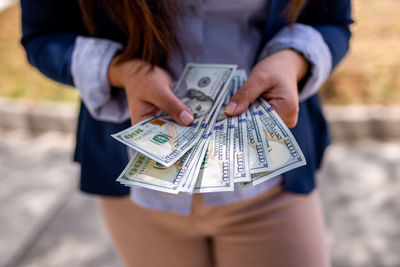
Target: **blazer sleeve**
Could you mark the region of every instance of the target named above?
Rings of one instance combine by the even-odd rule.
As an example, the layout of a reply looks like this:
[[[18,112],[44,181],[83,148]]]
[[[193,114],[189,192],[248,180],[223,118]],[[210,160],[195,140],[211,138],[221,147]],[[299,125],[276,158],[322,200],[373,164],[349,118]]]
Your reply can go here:
[[[49,78],[64,84],[74,86],[71,72],[71,59],[74,46],[75,40],[78,35],[87,35],[87,32],[82,21],[80,9],[77,1],[71,0],[21,0],[22,20],[22,37],[21,42],[26,52],[29,63]]]
[[[351,14],[351,0],[309,0],[302,12],[298,20],[299,23],[307,24],[315,28],[320,33],[327,45],[331,53],[332,59],[332,70],[336,67],[346,54],[349,48],[349,40],[351,36],[350,26],[353,22]]]

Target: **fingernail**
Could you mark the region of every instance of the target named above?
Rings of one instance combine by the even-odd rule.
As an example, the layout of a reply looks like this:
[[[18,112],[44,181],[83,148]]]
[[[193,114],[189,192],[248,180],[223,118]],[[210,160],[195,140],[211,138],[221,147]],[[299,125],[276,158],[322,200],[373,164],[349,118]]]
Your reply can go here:
[[[186,125],[190,124],[193,120],[194,119],[193,115],[188,112],[185,110],[184,110],[180,113],[179,118],[180,122],[184,124],[185,125]]]
[[[237,106],[237,103],[233,102],[231,102],[225,107],[224,111],[226,111],[224,112],[230,114],[234,112]]]

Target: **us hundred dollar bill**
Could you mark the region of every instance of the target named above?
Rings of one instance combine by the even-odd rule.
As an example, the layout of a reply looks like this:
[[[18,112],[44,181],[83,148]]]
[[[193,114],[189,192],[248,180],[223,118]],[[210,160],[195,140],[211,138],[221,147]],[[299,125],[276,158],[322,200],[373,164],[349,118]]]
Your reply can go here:
[[[193,167],[192,167],[187,179],[186,178],[185,183],[180,189],[180,191],[183,192],[193,194],[194,192],[194,188],[200,172],[203,165],[203,160],[205,157],[210,139],[206,138],[201,141],[199,145],[199,149],[197,151],[196,159],[193,163]]]
[[[246,120],[244,114],[242,114],[237,117],[232,117],[232,123],[234,126],[233,136],[232,138],[233,142],[232,147],[233,153],[232,157],[233,157],[232,165],[234,181],[237,182],[248,182],[251,180],[250,167],[250,163],[249,159],[248,148],[247,129]]]
[[[269,143],[269,153],[271,162],[272,170],[267,172],[252,174],[250,183],[244,183],[244,187],[255,185],[288,171],[306,164],[306,160],[294,137],[283,121],[281,120],[279,116],[268,103],[268,102],[261,98],[252,104],[253,109],[261,121],[263,134]]]
[[[271,165],[268,153],[268,142],[263,136],[260,129],[261,125],[257,117],[253,113],[249,107],[239,118],[243,125],[246,125],[246,130],[242,129],[243,135],[247,137],[247,144],[246,148],[243,144],[244,150],[247,150],[246,156],[248,157],[244,160],[247,160],[249,167],[249,171],[251,174],[263,172],[271,170]],[[244,84],[247,79],[247,73],[243,70],[238,70],[234,73],[239,77],[240,85],[238,88]],[[250,179],[249,175],[246,176],[248,182]],[[236,179],[237,181],[245,179],[243,178],[239,179]]]
[[[184,164],[183,167],[187,170],[183,176],[184,180],[183,181],[179,187],[179,191],[181,192],[192,193],[195,181],[197,179],[198,171],[200,167],[201,162],[201,158],[204,157],[205,151],[204,153],[205,147],[209,143],[206,135],[190,150],[190,154]]]
[[[210,120],[216,109],[226,95],[228,89],[228,85],[236,68],[236,65],[200,64],[188,64],[179,80],[174,87],[176,92],[183,92],[182,101],[190,108],[194,115],[194,122],[188,127],[181,126],[173,121],[171,118],[163,114],[147,119],[112,136],[119,141],[138,151],[144,155],[165,166],[170,166],[185,154],[193,145],[197,143],[205,132]]]
[[[250,172],[251,174],[263,172],[271,170],[271,165],[268,153],[268,145],[266,140],[263,135],[261,130],[260,125],[254,113],[250,108],[245,111],[246,118],[248,139],[248,153],[250,165]]]
[[[248,149],[247,129],[246,120],[246,115],[242,113],[232,119],[232,124],[234,125],[233,138],[232,136],[233,143],[232,147],[233,151],[233,162],[232,160],[233,177],[235,182],[247,182],[251,181],[250,170],[250,165]],[[245,81],[247,76],[244,70],[236,70],[235,74],[232,79],[232,83],[233,87],[231,93],[232,97],[242,85]]]
[[[212,132],[211,138],[208,145],[207,152],[203,160],[197,180],[192,193],[220,192],[225,191],[232,191],[234,188],[234,184],[232,166],[232,156],[233,148],[232,150],[233,140],[232,140],[234,128],[232,124],[232,117],[227,117],[216,123]]]
[[[117,180],[121,183],[128,186],[137,186],[172,194],[176,194],[179,193],[179,185],[182,183],[182,179],[186,170],[182,168],[186,159],[184,157],[169,167],[164,166],[145,156],[137,152],[132,158]]]

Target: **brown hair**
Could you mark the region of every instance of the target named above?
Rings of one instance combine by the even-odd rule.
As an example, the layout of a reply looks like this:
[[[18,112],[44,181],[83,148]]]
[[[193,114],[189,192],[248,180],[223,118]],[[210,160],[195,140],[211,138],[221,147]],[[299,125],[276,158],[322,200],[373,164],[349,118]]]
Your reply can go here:
[[[176,33],[179,28],[177,21],[183,10],[179,0],[102,0],[107,10],[125,35],[127,42],[124,49],[120,55],[119,62],[124,62],[130,59],[135,58],[144,60],[152,65],[163,65],[168,59],[174,46],[179,46],[176,37]],[[82,10],[83,20],[91,35],[100,37],[96,24],[95,14],[97,6],[99,0],[79,0],[80,5]],[[288,6],[287,11],[288,22],[294,24],[306,0],[291,0]]]
[[[295,23],[302,9],[306,2],[306,0],[291,0],[287,8],[287,20],[289,24],[291,24]]]

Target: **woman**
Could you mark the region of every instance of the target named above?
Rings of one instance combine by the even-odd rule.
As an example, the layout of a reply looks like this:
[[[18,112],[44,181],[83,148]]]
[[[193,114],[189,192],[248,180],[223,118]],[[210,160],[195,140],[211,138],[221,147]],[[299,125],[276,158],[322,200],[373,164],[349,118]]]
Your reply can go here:
[[[350,0],[253,0],[249,1],[185,0],[98,1],[94,0],[22,1],[23,44],[30,62],[44,74],[57,81],[77,87],[82,99],[78,128],[75,158],[82,165],[81,190],[98,195],[103,213],[118,252],[127,266],[330,266],[324,238],[324,226],[318,193],[315,189],[314,171],[319,167],[324,150],[328,143],[328,133],[316,93],[319,87],[347,52],[351,19]],[[117,132],[135,123],[161,109],[183,125],[189,124],[193,118],[191,111],[170,89],[172,80],[176,80],[187,62],[236,64],[250,74],[248,80],[233,97],[225,109],[226,115],[235,115],[244,111],[251,102],[260,96],[267,99],[291,129],[305,155],[308,164],[247,190],[236,187],[234,192],[172,197],[144,189],[132,189],[130,199],[128,189],[120,186],[114,181],[128,161],[126,149],[110,138],[110,134]]]

